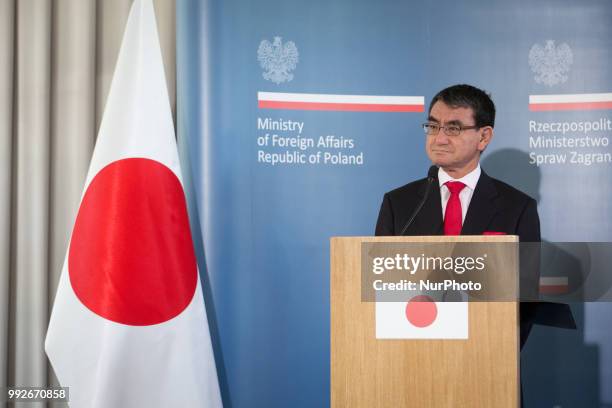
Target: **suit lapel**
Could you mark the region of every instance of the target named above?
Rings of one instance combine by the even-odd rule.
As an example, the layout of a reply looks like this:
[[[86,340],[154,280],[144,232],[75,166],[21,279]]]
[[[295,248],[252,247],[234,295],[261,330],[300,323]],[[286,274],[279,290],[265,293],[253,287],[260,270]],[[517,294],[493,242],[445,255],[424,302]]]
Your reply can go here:
[[[406,235],[441,235],[443,232],[443,226],[441,202],[440,191],[438,181],[437,179],[433,181],[430,193],[424,205],[412,224],[407,230]],[[419,192],[419,202],[425,194],[427,183],[425,182]]]
[[[460,235],[481,235],[487,228],[498,210],[493,200],[497,195],[497,191],[490,177],[483,171],[479,179],[472,197]]]

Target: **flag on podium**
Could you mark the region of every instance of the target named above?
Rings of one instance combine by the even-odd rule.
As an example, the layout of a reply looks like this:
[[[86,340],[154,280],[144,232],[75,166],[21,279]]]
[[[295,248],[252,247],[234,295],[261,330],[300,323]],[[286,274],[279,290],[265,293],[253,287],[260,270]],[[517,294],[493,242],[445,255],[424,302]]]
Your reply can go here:
[[[222,407],[204,300],[190,231],[185,198],[152,0],[135,0],[131,8],[106,106],[59,283],[46,338],[45,349],[62,386],[69,387],[70,407]]]
[[[375,305],[376,339],[468,339],[469,333],[469,306],[468,302],[444,302],[436,301],[435,296],[431,294],[419,294],[404,302],[393,302],[377,301]]]

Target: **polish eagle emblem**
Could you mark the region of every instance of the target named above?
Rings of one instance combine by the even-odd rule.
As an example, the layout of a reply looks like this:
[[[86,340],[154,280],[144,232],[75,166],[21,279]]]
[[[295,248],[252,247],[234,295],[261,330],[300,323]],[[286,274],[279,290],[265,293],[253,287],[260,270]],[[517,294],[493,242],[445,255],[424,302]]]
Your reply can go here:
[[[550,87],[567,81],[568,77],[567,75],[573,62],[573,54],[571,49],[568,44],[563,43],[555,47],[555,40],[547,40],[545,45],[534,44],[529,51],[529,64],[534,74],[534,78],[537,83],[541,83]]]
[[[258,60],[261,66],[265,71],[262,77],[277,84],[287,81],[293,80],[293,74],[289,72],[296,68],[299,58],[298,49],[293,41],[288,41],[283,44],[281,37],[276,36],[271,44],[268,40],[261,41],[257,52]]]

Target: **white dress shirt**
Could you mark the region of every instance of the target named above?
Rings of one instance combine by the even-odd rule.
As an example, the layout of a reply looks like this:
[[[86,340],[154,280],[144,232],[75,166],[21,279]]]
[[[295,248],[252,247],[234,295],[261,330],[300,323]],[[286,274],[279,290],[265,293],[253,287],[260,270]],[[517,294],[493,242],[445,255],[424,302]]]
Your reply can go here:
[[[447,186],[443,184],[449,181],[456,181],[461,182],[466,185],[459,194],[459,198],[461,203],[462,215],[462,225],[465,220],[466,214],[477,183],[481,174],[481,169],[479,163],[475,169],[463,177],[458,179],[454,179],[441,168],[439,168],[438,175],[440,190],[442,209],[442,218],[444,219],[447,204],[450,197],[450,192]]]

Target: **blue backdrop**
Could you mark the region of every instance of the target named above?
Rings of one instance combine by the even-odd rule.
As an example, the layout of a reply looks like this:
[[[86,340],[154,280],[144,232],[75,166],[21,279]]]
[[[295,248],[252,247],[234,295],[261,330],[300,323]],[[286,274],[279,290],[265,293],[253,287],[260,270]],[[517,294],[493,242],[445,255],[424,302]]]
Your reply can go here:
[[[610,208],[612,189],[611,126],[585,132],[583,124],[612,120],[612,3],[606,0],[484,1],[293,1],[185,0],[177,3],[178,51],[178,127],[182,153],[193,183],[191,212],[202,234],[198,238],[204,249],[200,255],[224,403],[229,407],[324,407],[329,405],[329,237],[343,235],[372,235],[383,193],[425,175],[428,167],[421,124],[427,115],[421,112],[366,112],[258,108],[258,92],[282,93],[337,95],[421,96],[426,103],[440,88],[456,83],[469,83],[490,91],[498,109],[495,138],[482,160],[485,171],[520,188],[538,200],[543,238],[549,241],[610,241],[612,234]],[[612,402],[612,337],[609,304],[572,304],[579,331],[536,327],[522,355],[526,406],[545,407],[603,406]],[[307,155],[341,154],[363,157],[363,163],[345,164],[317,163],[273,165],[261,159],[261,154],[283,154],[288,151]],[[316,146],[302,149],[272,145],[272,137],[317,140],[321,135],[352,140],[352,147]],[[302,124],[303,130],[264,129],[264,121]],[[537,110],[538,95],[553,95],[543,111]],[[598,146],[574,147],[584,139],[597,140]],[[273,60],[273,69],[260,62]],[[574,105],[558,105],[569,98]],[[571,129],[561,132],[564,122]]]

